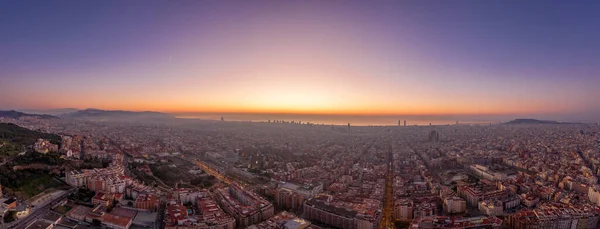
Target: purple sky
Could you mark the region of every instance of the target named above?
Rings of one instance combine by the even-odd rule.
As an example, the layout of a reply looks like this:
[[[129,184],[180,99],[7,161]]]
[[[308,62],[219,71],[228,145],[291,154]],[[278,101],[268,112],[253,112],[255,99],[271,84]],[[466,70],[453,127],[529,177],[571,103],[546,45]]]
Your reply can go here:
[[[102,108],[106,109],[153,110],[171,112],[267,112],[337,114],[483,114],[526,115],[575,120],[597,121],[600,114],[600,1],[348,1],[136,1],[8,1],[0,4],[0,109]]]

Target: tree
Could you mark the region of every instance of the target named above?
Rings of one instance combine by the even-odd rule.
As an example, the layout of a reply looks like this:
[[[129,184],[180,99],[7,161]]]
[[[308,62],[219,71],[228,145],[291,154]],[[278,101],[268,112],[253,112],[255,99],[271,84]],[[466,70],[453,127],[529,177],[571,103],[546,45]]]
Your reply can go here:
[[[409,222],[401,221],[398,220],[394,222],[394,225],[396,229],[405,229],[409,228],[410,224]]]

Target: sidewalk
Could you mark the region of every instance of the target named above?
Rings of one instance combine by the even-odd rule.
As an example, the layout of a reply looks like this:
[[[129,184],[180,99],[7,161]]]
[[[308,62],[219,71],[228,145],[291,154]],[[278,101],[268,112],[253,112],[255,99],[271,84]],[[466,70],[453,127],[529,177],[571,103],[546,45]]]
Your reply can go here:
[[[34,197],[27,201],[29,205],[33,208],[37,207],[38,206],[43,205],[49,202],[62,195],[67,191],[64,190],[55,190],[47,193],[45,192],[39,195]]]

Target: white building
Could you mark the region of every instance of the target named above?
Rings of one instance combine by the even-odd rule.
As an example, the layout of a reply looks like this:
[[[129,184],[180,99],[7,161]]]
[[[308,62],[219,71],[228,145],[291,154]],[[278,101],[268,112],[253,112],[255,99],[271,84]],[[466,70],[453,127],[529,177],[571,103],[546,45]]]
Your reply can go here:
[[[590,201],[591,202],[599,206],[600,206],[600,186],[596,185],[589,188],[588,192],[588,196]]]
[[[412,220],[413,218],[414,202],[410,199],[398,199],[400,200],[396,200],[394,208],[394,217],[395,219],[404,220]]]
[[[443,207],[445,212],[449,214],[460,213],[461,213],[466,211],[466,201],[463,199],[459,197],[455,196],[450,196],[452,197],[446,197],[444,200]]]
[[[490,216],[498,216],[503,214],[504,213],[503,204],[501,201],[487,200],[482,200],[484,201],[480,201],[478,205],[478,209],[484,214]]]

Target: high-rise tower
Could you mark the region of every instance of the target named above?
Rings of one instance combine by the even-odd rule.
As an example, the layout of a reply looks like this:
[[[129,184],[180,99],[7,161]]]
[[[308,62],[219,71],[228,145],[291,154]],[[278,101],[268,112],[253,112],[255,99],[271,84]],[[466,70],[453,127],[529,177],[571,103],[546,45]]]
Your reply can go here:
[[[431,142],[438,142],[439,140],[439,133],[437,131],[433,130],[429,133],[428,137],[428,141]]]

